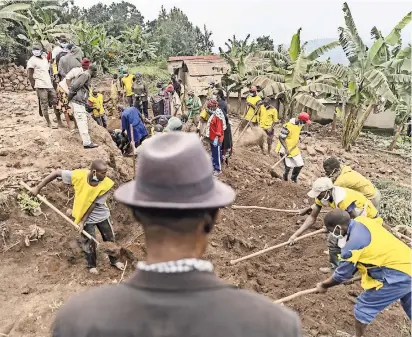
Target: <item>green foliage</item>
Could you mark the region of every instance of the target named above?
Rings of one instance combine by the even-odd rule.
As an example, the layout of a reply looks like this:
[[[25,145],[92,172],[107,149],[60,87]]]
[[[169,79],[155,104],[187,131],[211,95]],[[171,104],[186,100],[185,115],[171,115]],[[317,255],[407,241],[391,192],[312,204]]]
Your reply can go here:
[[[379,189],[382,195],[380,214],[386,223],[392,226],[405,225],[410,225],[412,220],[411,203],[411,191],[407,188],[397,186],[393,181],[378,180],[374,182],[376,187]]]
[[[270,36],[261,36],[256,39],[256,46],[257,50],[266,51],[272,51],[274,48],[274,43],[273,39],[270,38]]]
[[[27,10],[31,7],[31,2],[29,1],[23,1],[19,2],[15,1],[6,1],[2,0],[1,2],[0,0],[0,21],[5,20],[9,20],[17,22],[28,22],[30,19],[21,12]]]
[[[124,58],[126,62],[131,63],[135,63],[137,62],[151,60],[156,58],[157,46],[157,42],[149,42],[149,34],[143,30],[140,26],[136,25],[135,28],[131,27],[122,32],[121,39],[123,40],[122,47]]]
[[[36,197],[33,197],[24,192],[21,192],[17,197],[19,205],[21,210],[26,211],[30,213],[34,212],[35,210],[39,208],[40,204],[41,204]]]
[[[148,86],[150,94],[155,94],[158,90],[156,87],[157,82],[160,80],[167,84],[170,79],[170,75],[167,69],[167,65],[161,62],[148,62],[135,66],[129,67],[129,71],[133,74],[138,72],[142,74],[144,80]]]
[[[100,25],[92,27],[89,23],[82,21],[72,27],[75,38],[75,42],[82,50],[85,56],[91,59],[103,72],[107,72],[111,66],[115,64],[118,60],[118,54],[120,51],[120,43],[118,39],[108,36],[104,26]]]
[[[257,47],[255,42],[249,43],[250,34],[244,39],[246,40],[237,39],[235,35],[233,35],[233,38],[228,40],[225,44],[227,50],[223,52],[223,49],[219,47],[219,50],[220,54],[224,54],[231,58],[245,57],[247,55],[254,53],[257,49]]]

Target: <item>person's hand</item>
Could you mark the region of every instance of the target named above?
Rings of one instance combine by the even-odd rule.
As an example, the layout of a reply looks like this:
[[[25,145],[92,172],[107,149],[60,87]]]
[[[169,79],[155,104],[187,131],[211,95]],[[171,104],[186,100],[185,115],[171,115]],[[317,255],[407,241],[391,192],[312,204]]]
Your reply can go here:
[[[79,233],[83,233],[82,232],[84,228],[84,224],[85,226],[84,220],[82,220],[78,223],[78,227]]]
[[[218,144],[218,137],[215,137],[214,141],[213,142],[213,146],[215,146],[215,148]]]
[[[323,287],[323,283],[321,282],[317,284],[316,287],[318,293],[323,293],[323,294],[327,292],[327,288]]]
[[[300,210],[299,213],[300,216],[308,215],[312,212],[312,208],[311,207],[307,207],[307,208]]]
[[[40,192],[40,190],[42,189],[37,186],[36,186],[32,188],[31,187],[30,192],[35,196],[37,196]]]
[[[295,243],[295,241],[297,237],[294,235],[292,235],[289,239],[288,241],[289,245],[289,246],[293,246]]]

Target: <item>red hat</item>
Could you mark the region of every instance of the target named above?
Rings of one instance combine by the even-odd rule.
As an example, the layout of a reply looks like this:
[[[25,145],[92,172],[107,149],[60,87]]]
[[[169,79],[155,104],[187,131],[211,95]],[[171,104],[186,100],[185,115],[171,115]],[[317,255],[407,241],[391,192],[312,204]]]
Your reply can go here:
[[[174,90],[174,86],[171,84],[169,84],[166,89],[167,92],[173,92]]]
[[[207,108],[214,108],[218,106],[218,102],[216,100],[212,99],[210,100],[209,100],[207,104]]]
[[[298,115],[298,119],[299,119],[306,122],[307,124],[311,124],[310,117],[308,113],[307,112],[303,112]]]
[[[256,86],[252,86],[250,89],[251,92],[257,92],[257,90]]]
[[[81,62],[82,68],[86,70],[90,67],[91,61],[87,58],[83,58]]]

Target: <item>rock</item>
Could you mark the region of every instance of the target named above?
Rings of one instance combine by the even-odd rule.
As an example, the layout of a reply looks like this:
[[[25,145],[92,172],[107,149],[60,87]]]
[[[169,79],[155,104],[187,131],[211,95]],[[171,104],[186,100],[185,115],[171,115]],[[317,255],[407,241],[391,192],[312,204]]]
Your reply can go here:
[[[217,247],[218,246],[216,242],[213,241],[210,243],[212,247]]]
[[[5,149],[1,149],[0,152],[0,156],[7,156],[8,155],[8,151]]]
[[[387,169],[387,173],[390,174],[394,172],[393,170],[389,169]]]
[[[327,153],[327,149],[320,146],[316,146],[315,149],[316,151],[324,155],[325,154]]]
[[[379,170],[379,173],[385,174],[386,173],[386,169],[383,167],[381,167],[377,170]]]
[[[316,150],[311,146],[307,146],[307,151],[309,155],[314,156],[317,154]]]

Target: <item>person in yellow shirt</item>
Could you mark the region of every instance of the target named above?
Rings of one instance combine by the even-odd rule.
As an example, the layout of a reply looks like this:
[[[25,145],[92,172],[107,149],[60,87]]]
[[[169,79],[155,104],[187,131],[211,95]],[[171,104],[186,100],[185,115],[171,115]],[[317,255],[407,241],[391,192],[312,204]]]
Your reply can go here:
[[[332,180],[327,177],[320,177],[313,184],[312,189],[308,194],[308,196],[315,199],[314,205],[305,209],[300,212],[300,215],[304,215],[309,214],[302,225],[289,239],[290,244],[293,244],[295,239],[298,237],[308,229],[315,223],[320,212],[323,207],[339,208],[347,212],[351,218],[355,218],[361,215],[373,219],[378,217],[378,212],[371,202],[362,194],[353,190],[336,186],[334,186]],[[324,268],[320,268],[321,272],[327,273],[335,269],[338,264],[338,254],[340,253],[340,249],[337,244],[337,240],[329,234],[327,242],[329,250],[329,260],[332,267]]]
[[[293,183],[297,183],[297,179],[304,165],[304,161],[298,146],[301,133],[310,134],[307,132],[302,132],[303,125],[311,123],[309,114],[305,112],[301,112],[297,118],[292,118],[288,123],[284,124],[281,130],[278,143],[275,151],[280,154],[281,157],[284,157],[284,162],[285,170],[282,178],[286,181],[288,180],[290,170],[292,169],[291,179]]]
[[[316,286],[319,293],[326,293],[328,288],[335,286],[352,278],[357,269],[361,275],[361,285],[364,290],[358,297],[354,308],[356,337],[363,337],[367,326],[373,321],[377,314],[393,303],[399,301],[409,319],[411,319],[411,297],[412,273],[411,248],[391,234],[382,225],[382,218],[372,219],[360,216],[352,220],[347,212],[336,209],[326,215],[324,221],[326,228],[338,241],[341,248],[341,259],[333,275]]]
[[[341,165],[337,158],[333,157],[330,157],[323,162],[323,166],[326,174],[333,181],[335,186],[338,186],[351,189],[363,194],[366,198],[370,200],[375,207],[379,210],[381,195],[380,191],[366,178],[359,173],[355,171],[349,166]]]
[[[105,128],[107,128],[107,119],[104,108],[103,103],[104,103],[104,99],[102,93],[98,91],[95,89],[96,90],[92,90],[92,94],[90,95],[88,100],[88,104],[92,110],[92,114],[93,118],[97,123]]]
[[[113,116],[118,114],[119,98],[120,95],[122,90],[121,87],[118,77],[118,74],[114,74],[113,77],[111,85],[110,105],[109,106],[109,115]]]
[[[249,94],[246,99],[247,110],[244,116],[244,117],[240,122],[239,128],[239,132],[242,132],[248,125],[252,124],[253,126],[257,126],[259,121],[259,116],[260,104],[262,101],[261,97],[257,95],[257,88],[254,86],[252,86],[249,91]]]
[[[278,112],[276,108],[272,106],[269,98],[265,98],[260,108],[260,119],[259,126],[264,130],[267,135],[268,154],[270,154],[274,136],[274,127],[278,120]],[[263,144],[260,144],[263,154],[264,152]]]
[[[131,107],[133,106],[133,99],[134,93],[133,89],[134,75],[130,74],[128,70],[129,69],[125,69],[126,73],[124,77],[121,79],[128,105]]]
[[[99,159],[92,162],[89,170],[85,169],[67,170],[56,170],[45,178],[35,187],[31,191],[33,195],[39,194],[42,188],[57,178],[60,177],[64,183],[73,185],[74,189],[74,199],[72,213],[74,219],[74,223],[78,225],[80,233],[84,230],[95,238],[95,228],[97,227],[101,234],[103,241],[107,241],[114,242],[115,238],[110,218],[110,211],[106,204],[109,190],[113,187],[114,183],[107,175],[107,163]],[[96,243],[82,234],[81,239],[81,244],[86,256],[89,272],[93,274],[98,274],[96,252]],[[116,257],[109,255],[110,264],[118,269],[123,270],[124,266],[121,262],[117,261]]]

